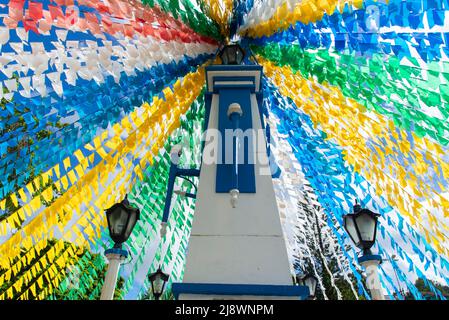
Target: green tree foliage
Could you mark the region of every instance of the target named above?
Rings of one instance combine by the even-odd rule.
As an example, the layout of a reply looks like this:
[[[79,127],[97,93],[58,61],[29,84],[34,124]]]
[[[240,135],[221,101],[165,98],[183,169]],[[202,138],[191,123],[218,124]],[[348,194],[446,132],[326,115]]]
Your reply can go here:
[[[418,278],[415,282],[415,286],[425,299],[430,300],[434,300],[438,299],[435,295],[434,293],[424,280],[420,278]],[[446,286],[439,283],[435,281],[430,280],[426,280],[428,281],[438,290],[442,293],[442,295],[448,299],[449,299],[449,286]],[[409,292],[405,295],[405,300],[414,300],[414,299],[413,295]]]
[[[0,118],[1,121],[6,124],[0,131],[0,137],[9,132],[20,132],[21,134],[17,145],[12,147],[8,146],[7,151],[8,154],[15,154],[18,159],[22,150],[26,148],[31,160],[34,158],[34,152],[29,152],[29,146],[50,136],[55,129],[59,129],[68,125],[58,121],[55,123],[49,123],[46,129],[39,130],[33,140],[27,133],[28,127],[25,121],[23,115],[31,110],[25,107],[20,113],[15,107],[13,115],[9,114],[8,116]],[[34,182],[39,181],[39,184],[33,183],[34,191],[32,197],[39,196],[47,187],[52,186],[53,192],[55,196],[53,200],[48,202],[42,197],[40,197],[41,203],[46,206],[51,205],[60,194],[51,179],[44,185],[41,174],[35,174],[30,161],[26,177],[21,185],[18,184],[18,177],[12,163],[11,165],[12,173],[7,176],[8,183],[14,182],[14,191],[29,183]],[[21,208],[22,204],[15,205],[10,198],[11,193],[6,196],[5,210],[4,214],[0,216],[0,221],[4,220],[13,213]],[[13,101],[2,98],[0,102],[0,109],[5,110],[7,104]],[[23,222],[19,217],[19,224],[14,226],[19,229]],[[17,74],[12,75],[19,85],[19,78]],[[9,93],[8,89],[4,87],[3,90],[4,93]],[[4,185],[0,179],[0,190]],[[34,117],[35,122],[39,124],[39,119]],[[17,118],[17,121],[10,123],[13,118]],[[5,157],[6,155],[1,156]]]

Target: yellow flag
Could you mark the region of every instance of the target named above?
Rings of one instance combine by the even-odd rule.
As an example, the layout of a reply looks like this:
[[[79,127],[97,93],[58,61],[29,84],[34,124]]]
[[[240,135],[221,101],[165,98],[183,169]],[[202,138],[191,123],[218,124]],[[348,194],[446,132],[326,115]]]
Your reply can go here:
[[[10,198],[12,201],[15,207],[18,207],[18,200],[15,193],[11,193]]]
[[[70,157],[68,157],[63,160],[64,167],[66,171],[71,167]]]
[[[50,202],[52,200],[53,196],[53,191],[51,186],[47,188],[40,194],[42,195],[46,202]]]

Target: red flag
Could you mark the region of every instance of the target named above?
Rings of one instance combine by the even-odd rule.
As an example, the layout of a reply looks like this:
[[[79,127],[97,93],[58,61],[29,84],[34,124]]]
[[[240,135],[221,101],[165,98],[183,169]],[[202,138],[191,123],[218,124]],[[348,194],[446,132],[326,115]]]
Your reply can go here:
[[[61,8],[56,6],[50,5],[48,6],[52,19],[55,20],[59,18],[59,19],[63,19],[64,17],[64,15]]]
[[[72,0],[53,0],[61,6],[72,6],[74,3],[74,1]]]
[[[15,21],[19,21],[23,19],[24,15],[23,11],[24,1],[25,0],[11,0],[9,4],[9,18],[10,18]]]
[[[29,12],[29,16],[34,20],[37,21],[43,18],[43,5],[42,3],[34,2],[29,2],[29,6],[28,8]]]
[[[11,8],[19,10],[23,10],[23,8],[25,0],[10,0],[9,4],[9,8]]]
[[[88,22],[90,23],[94,23],[98,24],[98,20],[96,15],[92,13],[88,12],[85,12],[84,15]]]
[[[122,33],[124,35],[125,33],[123,24],[114,23],[111,27],[113,31],[113,34],[120,33]]]
[[[37,28],[37,24],[35,20],[25,20],[25,19],[23,20],[24,28],[27,31],[31,30],[35,32],[37,34],[39,34],[39,32]]]
[[[160,36],[163,40],[168,41],[170,40],[170,35],[168,31],[164,29],[161,29],[160,32]]]
[[[78,21],[79,16],[79,12],[74,6],[66,8],[66,12],[65,17],[67,22],[71,25],[75,25]]]
[[[179,34],[178,34],[182,41],[182,42],[186,43],[191,42],[191,38],[190,38],[189,34],[188,34],[184,32],[180,31]]]
[[[111,13],[109,7],[101,3],[97,3],[97,10],[101,13],[106,13],[110,14]]]
[[[12,20],[16,21],[20,21],[22,20],[24,16],[23,14],[23,10],[19,10],[14,8],[9,8],[9,18]]]
[[[154,36],[154,30],[152,26],[150,25],[144,25],[143,28],[143,34],[146,36]]]
[[[125,36],[131,37],[131,39],[134,35],[134,28],[130,25],[124,25]]]
[[[143,28],[141,23],[133,22],[132,21],[132,25],[135,31],[135,32],[140,33],[142,33],[143,32]]]

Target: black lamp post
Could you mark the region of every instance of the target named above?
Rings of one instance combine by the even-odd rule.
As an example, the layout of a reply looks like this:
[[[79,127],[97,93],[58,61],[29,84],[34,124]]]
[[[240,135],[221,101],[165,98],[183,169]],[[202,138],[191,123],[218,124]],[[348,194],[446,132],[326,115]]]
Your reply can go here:
[[[362,209],[360,205],[356,203],[354,206],[354,212],[344,216],[344,227],[349,235],[351,239],[357,247],[363,250],[363,254],[367,255],[371,254],[370,248],[374,245],[376,239],[377,227],[377,220],[380,215],[371,211],[368,209]]]
[[[159,267],[156,272],[149,275],[148,278],[151,284],[151,286],[152,292],[155,298],[155,300],[159,300],[160,296],[164,293],[165,286],[170,276],[162,272],[161,268]]]
[[[377,222],[380,215],[371,211],[368,209],[362,209],[360,205],[356,203],[354,206],[354,212],[344,216],[344,227],[351,239],[357,247],[363,250],[363,255],[358,258],[358,262],[365,267],[367,276],[366,283],[374,300],[385,300],[380,280],[378,269],[380,263],[382,263],[382,259],[380,255],[373,255],[370,249],[375,244],[377,229]]]
[[[121,202],[113,205],[113,206],[106,210],[107,221],[110,235],[111,239],[115,242],[114,248],[121,248],[122,243],[124,243],[129,237],[138,220],[140,219],[140,210],[137,208],[131,207],[126,196],[125,199]]]
[[[237,65],[241,64],[244,58],[245,54],[244,50],[242,49],[240,45],[236,44],[233,44],[229,45],[225,45],[221,50],[219,54],[219,56],[221,59],[223,64],[228,65]]]
[[[307,286],[309,289],[309,299],[313,299],[315,297],[316,293],[316,289],[318,281],[318,280],[314,275],[310,274],[307,274],[301,277],[297,276],[296,275],[297,283],[302,286]]]
[[[109,264],[101,294],[100,300],[112,300],[114,293],[118,276],[120,265],[124,259],[126,259],[128,255],[127,251],[122,249],[122,245],[129,237],[137,221],[140,217],[140,210],[130,206],[126,196],[123,201],[114,205],[108,209],[106,209],[106,214],[109,232],[111,238],[114,242],[114,247],[105,251],[105,255],[108,258]]]

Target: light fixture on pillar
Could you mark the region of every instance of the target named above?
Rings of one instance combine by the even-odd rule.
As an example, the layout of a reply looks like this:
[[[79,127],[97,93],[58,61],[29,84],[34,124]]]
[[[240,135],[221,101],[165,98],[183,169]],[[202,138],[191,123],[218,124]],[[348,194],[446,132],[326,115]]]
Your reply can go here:
[[[114,248],[121,248],[121,244],[125,242],[129,237],[136,223],[140,218],[140,210],[136,208],[131,207],[126,196],[125,199],[121,202],[113,205],[113,206],[106,210],[107,221],[110,235],[111,239],[115,242]]]
[[[239,190],[238,180],[239,168],[239,153],[238,155],[240,142],[239,143],[238,133],[234,138],[233,145],[233,165],[234,165],[232,173],[232,188],[229,192],[231,197],[231,207],[236,208],[240,191]],[[239,128],[239,121],[243,114],[243,111],[239,103],[231,103],[228,108],[227,115],[229,119],[232,123],[232,126],[235,133]]]
[[[169,278],[169,276],[163,272],[162,271],[160,267],[159,267],[156,272],[153,273],[148,276],[149,281],[150,281],[152,292],[155,298],[155,300],[159,300],[160,296],[164,293],[165,286]]]
[[[225,45],[221,51],[220,50],[219,56],[222,61],[222,64],[227,65],[237,65],[241,64],[245,56],[245,53],[241,46],[237,44],[233,44],[229,45]]]
[[[315,297],[316,293],[316,289],[318,281],[316,277],[314,275],[310,274],[307,274],[301,277],[297,276],[297,283],[302,286],[307,286],[309,289],[309,299],[313,299]]]
[[[360,205],[356,203],[354,206],[354,212],[346,215],[343,217],[344,223],[344,227],[351,239],[357,247],[363,250],[363,255],[357,259],[358,261],[366,270],[367,277],[366,282],[367,286],[371,293],[373,300],[384,300],[385,298],[380,280],[378,268],[382,261],[381,255],[373,255],[371,252],[371,247],[375,244],[377,229],[377,220],[380,215],[367,209],[362,209]]]
[[[354,212],[350,214],[344,215],[344,227],[348,233],[351,239],[357,247],[363,250],[364,255],[371,254],[370,248],[374,245],[376,239],[377,227],[377,220],[380,215],[371,211],[368,209],[362,209],[360,205],[356,203],[354,206]]]
[[[114,242],[114,247],[105,251],[105,255],[108,259],[109,263],[100,298],[102,300],[112,300],[113,298],[119,271],[120,265],[128,256],[128,252],[122,249],[122,245],[129,237],[137,221],[140,217],[140,210],[130,206],[126,196],[122,202],[113,205],[113,206],[106,210],[106,214],[109,232],[111,238]]]

